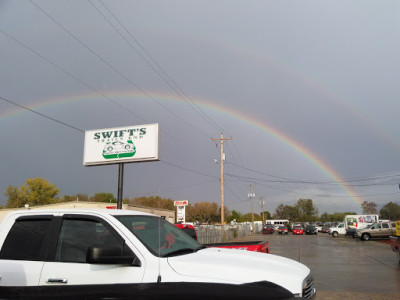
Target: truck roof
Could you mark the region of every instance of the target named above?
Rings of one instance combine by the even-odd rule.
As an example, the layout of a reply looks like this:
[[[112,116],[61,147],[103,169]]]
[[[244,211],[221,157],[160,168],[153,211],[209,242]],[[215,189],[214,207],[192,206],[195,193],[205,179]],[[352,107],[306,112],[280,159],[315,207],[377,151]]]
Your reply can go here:
[[[61,215],[68,214],[87,214],[110,215],[114,216],[121,215],[141,215],[156,216],[153,214],[134,210],[112,209],[84,209],[75,208],[71,209],[35,209],[17,210],[9,212],[6,216],[17,215],[34,215],[53,214],[57,215],[57,214]]]

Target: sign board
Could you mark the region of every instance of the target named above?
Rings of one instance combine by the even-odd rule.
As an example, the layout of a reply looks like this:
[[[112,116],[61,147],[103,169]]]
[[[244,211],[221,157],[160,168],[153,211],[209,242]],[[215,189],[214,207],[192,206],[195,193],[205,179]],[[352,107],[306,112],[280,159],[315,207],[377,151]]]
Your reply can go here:
[[[185,223],[185,210],[186,206],[182,205],[181,206],[177,206],[177,223]]]
[[[133,162],[150,161],[159,160],[159,124],[148,124],[146,125],[141,125],[125,127],[90,130],[85,131],[84,155],[83,162],[84,166],[122,163]]]
[[[174,206],[187,206],[188,204],[188,200],[182,200],[178,201],[174,201]]]

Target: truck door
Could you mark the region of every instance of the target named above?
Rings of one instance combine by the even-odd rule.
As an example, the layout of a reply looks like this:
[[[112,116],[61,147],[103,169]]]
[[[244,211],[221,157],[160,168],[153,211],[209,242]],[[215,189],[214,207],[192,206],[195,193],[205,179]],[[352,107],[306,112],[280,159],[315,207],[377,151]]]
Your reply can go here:
[[[373,237],[380,237],[382,234],[382,227],[380,223],[375,223],[371,228],[370,233],[372,238]]]
[[[37,286],[39,282],[40,274],[45,258],[47,246],[49,242],[49,232],[52,230],[50,224],[52,220],[52,216],[25,216],[17,218],[9,231],[0,251],[0,286],[5,287],[15,287],[9,293],[18,293],[23,290],[28,286]]]
[[[39,285],[44,286],[60,285],[67,287],[83,285],[107,288],[107,285],[118,284],[133,284],[142,282],[144,271],[144,259],[141,257],[138,258],[141,263],[134,265],[90,264],[86,262],[87,249],[91,246],[112,246],[119,247],[125,256],[127,251],[132,254],[132,250],[127,247],[124,240],[114,228],[104,220],[98,217],[71,215],[64,215],[61,223],[57,241],[53,250],[53,257],[44,264]]]
[[[381,233],[380,237],[387,237],[391,235],[391,231],[389,223],[382,223]]]

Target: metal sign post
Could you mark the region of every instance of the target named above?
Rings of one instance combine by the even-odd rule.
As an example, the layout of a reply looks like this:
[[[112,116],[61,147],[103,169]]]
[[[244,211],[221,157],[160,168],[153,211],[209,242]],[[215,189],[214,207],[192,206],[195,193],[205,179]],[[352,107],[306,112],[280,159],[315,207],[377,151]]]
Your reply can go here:
[[[85,131],[84,154],[83,162],[84,166],[93,166],[109,164],[119,164],[118,183],[117,209],[122,209],[123,195],[123,187],[124,163],[128,163],[150,161],[159,161],[159,126],[156,122],[155,124],[150,124],[113,128],[109,128],[90,130]]]
[[[120,163],[119,165],[118,182],[118,192],[117,205],[117,209],[122,209],[123,195],[123,185],[124,167],[124,163]]]

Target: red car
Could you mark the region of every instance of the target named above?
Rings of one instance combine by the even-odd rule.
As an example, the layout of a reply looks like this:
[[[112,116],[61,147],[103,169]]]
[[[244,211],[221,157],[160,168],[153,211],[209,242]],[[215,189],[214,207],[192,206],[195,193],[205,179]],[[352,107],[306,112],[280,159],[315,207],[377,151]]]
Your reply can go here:
[[[287,234],[288,234],[288,230],[286,226],[280,226],[278,229],[278,233],[280,234],[284,234],[282,235]]]
[[[322,232],[325,233],[329,233],[330,226],[329,228],[329,226],[326,226],[322,227]]]
[[[274,232],[274,225],[266,224],[268,225],[264,225],[263,230],[263,234],[273,234]]]
[[[303,228],[299,226],[295,226],[293,229],[293,235],[303,235],[304,233]]]

